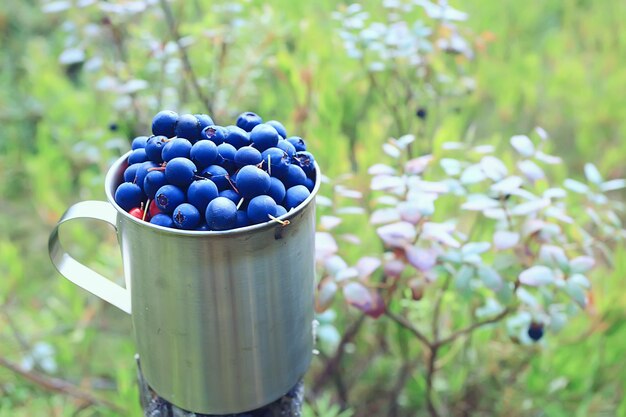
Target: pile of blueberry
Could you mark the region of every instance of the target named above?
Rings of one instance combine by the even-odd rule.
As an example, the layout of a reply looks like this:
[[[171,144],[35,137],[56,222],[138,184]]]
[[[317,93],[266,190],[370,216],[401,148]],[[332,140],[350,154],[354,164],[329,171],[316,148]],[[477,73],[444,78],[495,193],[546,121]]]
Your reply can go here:
[[[160,226],[199,231],[228,230],[275,220],[301,204],[310,195],[315,183],[314,156],[306,150],[304,139],[296,136],[288,137],[284,126],[278,121],[263,122],[257,114],[250,112],[241,113],[234,126],[217,126],[207,114],[179,114],[166,110],[157,113],[152,122],[152,137],[141,136],[134,139],[123,182],[117,187],[114,198],[118,205],[135,217]]]

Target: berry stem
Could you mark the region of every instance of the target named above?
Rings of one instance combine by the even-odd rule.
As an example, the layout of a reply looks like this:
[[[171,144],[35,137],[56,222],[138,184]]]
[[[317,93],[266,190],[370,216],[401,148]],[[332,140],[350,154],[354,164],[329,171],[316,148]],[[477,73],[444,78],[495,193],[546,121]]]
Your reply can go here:
[[[236,207],[237,209],[238,211],[239,209],[244,201],[244,200],[243,196],[238,203]]]
[[[274,216],[270,214],[268,214],[268,215],[271,220],[279,223],[284,227],[290,224],[290,221],[288,220],[281,220]]]
[[[142,220],[145,221],[149,208],[149,206],[151,201],[149,198],[146,203],[144,208],[143,209],[143,215]],[[142,205],[143,207],[143,203],[142,201]]]
[[[271,155],[268,154],[268,173],[271,177]]]

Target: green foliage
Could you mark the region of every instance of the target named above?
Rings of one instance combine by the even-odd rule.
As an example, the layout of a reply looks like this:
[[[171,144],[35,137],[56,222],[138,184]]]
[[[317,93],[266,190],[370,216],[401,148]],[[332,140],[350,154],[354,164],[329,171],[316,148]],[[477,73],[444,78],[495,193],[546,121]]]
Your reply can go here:
[[[49,232],[66,207],[79,200],[103,199],[103,176],[112,160],[127,150],[134,135],[147,133],[151,114],[162,108],[199,112],[208,102],[217,121],[224,121],[247,109],[284,121],[289,130],[306,138],[326,176],[343,179],[343,189],[327,184],[322,192],[334,205],[354,208],[333,231],[339,242],[360,238],[361,244],[341,247],[350,265],[365,255],[381,253],[381,244],[363,212],[373,211],[366,168],[381,161],[380,147],[390,136],[415,135],[414,156],[441,150],[444,142],[461,141],[469,148],[488,142],[506,165],[513,164],[513,156],[503,154],[510,137],[542,125],[553,137],[544,152],[564,156],[564,165],[550,173],[561,183],[567,172],[581,172],[573,178],[583,182],[584,163],[592,160],[606,179],[625,176],[622,159],[626,149],[626,109],[622,105],[626,76],[620,69],[626,57],[626,33],[621,28],[626,3],[548,0],[535,7],[514,0],[454,2],[470,15],[467,21],[454,23],[473,51],[472,58],[434,51],[427,61],[428,77],[419,76],[402,60],[373,73],[367,69],[377,58],[368,55],[366,63],[349,57],[341,34],[346,18],[333,19],[333,12],[348,13],[348,5],[337,1],[247,0],[236,2],[171,1],[169,5],[203,95],[194,89],[157,1],[141,11],[131,8],[145,2],[57,1],[0,1],[0,34],[4,51],[0,59],[0,167],[2,206],[0,226],[0,357],[34,374],[58,377],[123,409],[87,404],[69,395],[45,389],[0,366],[0,417],[41,415],[84,416],[139,415],[130,322],[126,316],[59,277],[50,264],[46,245]],[[592,285],[586,314],[577,315],[557,336],[549,332],[540,346],[512,343],[502,326],[483,326],[460,343],[442,347],[432,385],[438,402],[451,415],[626,416],[626,367],[622,358],[626,333],[626,300],[621,283],[626,270],[626,250],[609,244],[600,251],[614,252],[614,264],[602,261],[588,277]],[[364,319],[363,328],[344,348],[339,374],[348,392],[341,392],[334,377],[323,381],[328,357],[335,354],[340,339],[358,320],[359,310],[337,303],[319,319],[320,352],[306,378],[311,400],[305,411],[309,416],[422,415],[426,407],[426,351],[411,332],[386,319]],[[107,276],[121,277],[120,253],[111,230],[89,224],[64,228],[62,235],[78,258]],[[481,303],[463,291],[442,299],[441,322],[458,327],[469,325]],[[425,325],[440,286],[406,286],[405,299],[421,293],[420,307],[397,303],[393,309],[408,308],[412,323]],[[438,74],[472,83],[471,94],[445,96],[424,86]],[[366,24],[394,19],[379,1],[368,3]],[[585,192],[566,205],[576,218],[586,213],[591,194]],[[404,16],[412,26],[417,20],[436,27],[436,22],[416,7]],[[476,242],[492,233],[493,225],[479,219],[473,238]],[[619,216],[604,216],[593,233],[609,234],[600,224],[619,227]],[[455,200],[442,197],[436,209],[447,217],[455,208]],[[451,31],[420,32],[433,44]],[[416,106],[428,110],[424,120],[415,117]],[[409,84],[415,91],[408,101],[401,92]],[[463,274],[449,284],[463,289]]]

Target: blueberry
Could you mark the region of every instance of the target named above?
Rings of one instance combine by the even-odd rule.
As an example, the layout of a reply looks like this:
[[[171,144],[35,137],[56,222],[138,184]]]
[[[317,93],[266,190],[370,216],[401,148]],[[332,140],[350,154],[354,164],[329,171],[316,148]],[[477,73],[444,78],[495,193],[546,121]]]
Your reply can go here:
[[[262,123],[262,118],[256,114],[252,112],[244,112],[238,116],[236,123],[237,127],[241,128],[247,132],[249,132],[256,126]]]
[[[285,188],[282,182],[278,179],[274,177],[270,177],[270,187],[267,192],[267,196],[268,194],[278,205],[282,202],[285,196],[286,192]]]
[[[147,136],[139,136],[132,140],[131,149],[134,150],[141,148],[145,148],[148,138]]]
[[[172,213],[176,207],[185,202],[185,193],[179,188],[173,185],[169,184],[161,187],[157,192],[155,196],[156,206],[164,213]]]
[[[143,184],[143,189],[148,198],[154,199],[157,191],[163,186],[167,184],[165,173],[162,171],[154,170],[149,172],[145,177]]]
[[[150,223],[161,226],[170,228],[174,228],[174,223],[172,219],[168,214],[159,213],[155,215],[150,219]]]
[[[247,213],[250,223],[255,224],[266,222],[272,219],[268,216],[276,216],[276,208],[277,206],[274,200],[270,197],[266,195],[258,195],[250,201],[247,209]]]
[[[315,171],[315,167],[314,165],[315,161],[314,157],[310,152],[304,151],[300,151],[296,153],[293,159],[295,164],[300,166],[307,176],[312,176]]]
[[[313,191],[315,184],[315,183],[312,178],[307,178],[304,184],[307,189],[311,192]]]
[[[220,191],[231,188],[228,172],[222,167],[218,165],[210,165],[201,172],[201,176],[212,180],[216,185]]]
[[[213,142],[217,145],[224,143],[227,134],[227,130],[223,126],[210,125],[202,130],[202,137]]]
[[[226,129],[227,132],[224,141],[230,144],[238,149],[244,146],[250,145],[251,142],[249,134],[244,130],[236,126],[227,126]]]
[[[281,139],[278,143],[276,147],[280,149],[281,149],[287,153],[290,159],[295,155],[296,151],[295,147],[289,141]]]
[[[217,146],[218,154],[221,160],[221,164],[227,171],[231,173],[235,171],[237,167],[235,163],[235,157],[237,150],[236,148],[228,143],[224,143]]]
[[[289,168],[291,161],[287,153],[281,149],[276,147],[272,147],[262,152],[263,162],[264,162],[263,167],[271,176],[279,177],[280,178],[285,176],[288,174]]]
[[[287,175],[279,177],[283,182],[286,188],[292,187],[296,185],[305,185],[307,177],[303,170],[298,166],[294,164],[290,164]]]
[[[200,124],[200,131],[204,130],[205,128],[209,126],[214,125],[214,122],[210,116],[206,114],[195,114],[194,116],[197,118]]]
[[[274,147],[278,144],[279,139],[279,135],[275,128],[267,124],[260,124],[255,126],[250,133],[250,138],[255,148],[262,152],[263,151],[269,148]]]
[[[543,337],[544,333],[544,329],[542,324],[533,322],[529,327],[527,332],[529,337],[534,341],[538,341]]]
[[[256,149],[250,146],[244,146],[237,150],[235,157],[235,164],[240,168],[247,165],[257,165],[263,161],[263,158],[260,152]]]
[[[177,157],[168,162],[165,168],[165,174],[169,183],[183,188],[188,186],[194,179],[196,172],[196,165],[188,159],[180,157]]]
[[[124,172],[124,181],[127,182],[134,182],[136,175],[137,169],[138,169],[140,165],[138,164],[134,164],[136,165],[131,165],[127,167],[127,168]]]
[[[226,230],[234,228],[237,223],[237,209],[235,203],[224,197],[217,197],[208,204],[205,214],[207,224],[210,230]]]
[[[184,114],[179,116],[175,131],[175,135],[180,138],[185,138],[192,142],[196,142],[197,140],[201,139],[201,123],[194,115],[190,114]]]
[[[217,147],[213,141],[207,140],[200,140],[192,146],[190,153],[190,158],[195,164],[198,169],[201,170],[215,163],[218,157],[218,152]]]
[[[246,210],[238,210],[237,213],[236,227],[238,228],[243,227],[250,225]]]
[[[218,189],[214,182],[206,178],[192,182],[187,191],[187,201],[197,208],[200,213],[204,213],[208,204],[218,196]]]
[[[114,198],[116,203],[123,209],[126,211],[130,211],[132,209],[140,206],[144,198],[144,194],[141,188],[136,184],[129,182],[121,183],[116,190]]]
[[[248,199],[266,193],[270,186],[270,176],[262,170],[254,166],[248,165],[240,169],[237,175],[236,184],[238,190],[241,196]]]
[[[288,211],[298,206],[308,198],[310,194],[309,190],[305,186],[301,185],[297,185],[287,189],[284,202],[284,206]]]
[[[232,201],[236,204],[238,204],[241,199],[241,196],[235,191],[231,189],[227,189],[220,192],[219,191],[219,196],[222,197],[227,198]]]
[[[280,217],[286,214],[287,214],[287,210],[281,205],[277,205],[276,208],[276,212],[275,217]]]
[[[295,147],[296,151],[306,151],[306,145],[304,141],[301,137],[295,136],[293,136],[285,139]]]
[[[421,119],[423,120],[426,119],[427,115],[427,109],[423,107],[419,107],[416,112],[416,116]]]
[[[162,159],[166,162],[178,157],[189,158],[192,146],[190,142],[186,139],[182,138],[170,139],[163,147],[162,150]]]
[[[156,163],[160,163],[163,162],[162,155],[162,149],[167,142],[167,137],[163,136],[154,136],[149,138],[146,144],[145,151],[148,157],[148,159]]]
[[[158,165],[150,161],[148,161],[140,164],[137,169],[135,177],[135,183],[141,187],[145,186],[144,185],[145,178],[150,171],[154,168],[158,168]]]
[[[169,110],[163,110],[155,115],[152,122],[152,130],[153,134],[158,136],[160,135],[164,136],[168,138],[175,136],[175,131],[179,117],[177,113]]]
[[[283,124],[278,121],[274,120],[269,121],[265,123],[275,128],[279,135],[284,139],[287,137],[287,133],[285,128]]]
[[[197,226],[195,230],[198,231],[208,231],[210,230],[206,222],[202,222],[199,226]]]
[[[175,208],[172,217],[175,226],[180,229],[189,230],[195,229],[200,222],[201,218],[200,213],[197,208],[193,205],[188,203],[184,203]]]

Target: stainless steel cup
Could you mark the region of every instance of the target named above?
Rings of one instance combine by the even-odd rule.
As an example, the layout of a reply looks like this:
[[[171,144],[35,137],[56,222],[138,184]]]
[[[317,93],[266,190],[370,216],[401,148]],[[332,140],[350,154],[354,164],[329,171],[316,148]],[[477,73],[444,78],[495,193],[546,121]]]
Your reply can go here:
[[[131,315],[137,348],[146,380],[157,394],[177,406],[197,413],[216,414],[237,413],[261,407],[281,397],[303,376],[311,361],[313,345],[312,326],[313,314],[315,209],[314,198],[319,188],[320,176],[318,166],[315,187],[310,197],[299,207],[281,218],[291,222],[285,226],[274,222],[221,232],[184,231],[157,226],[134,218],[116,204],[113,195],[126,167],[127,154],[115,162],[106,176],[105,189],[108,201],[87,201],[75,204],[62,217],[49,238],[49,251],[52,261],[60,273],[71,281]],[[98,219],[111,224],[116,230],[122,254],[126,288],[121,287],[78,262],[65,252],[59,240],[58,229],[63,222],[79,218]]]

